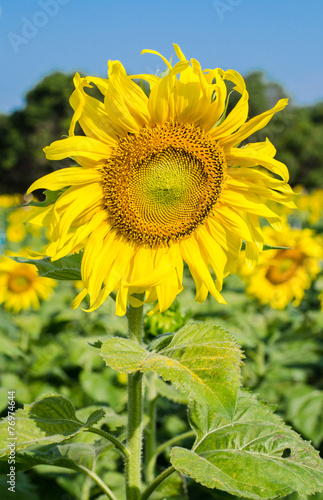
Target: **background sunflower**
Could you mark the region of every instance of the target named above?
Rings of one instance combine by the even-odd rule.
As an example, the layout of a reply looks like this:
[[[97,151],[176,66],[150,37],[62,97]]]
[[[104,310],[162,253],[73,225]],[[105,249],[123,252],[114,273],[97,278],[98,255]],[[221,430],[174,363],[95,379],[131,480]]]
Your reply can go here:
[[[270,245],[280,247],[286,247],[285,249],[269,250],[261,255],[259,263],[252,272],[242,271],[242,276],[247,285],[246,290],[249,295],[255,297],[262,303],[277,309],[284,309],[291,301],[295,307],[300,304],[306,291],[320,272],[320,261],[323,257],[323,239],[312,230],[308,229],[291,229],[285,222],[281,232],[274,231],[269,227],[265,227],[263,231],[265,240]]]
[[[0,304],[4,304],[5,308],[16,313],[29,308],[38,309],[40,305],[40,300],[47,300],[53,292],[53,288],[57,285],[55,281],[49,278],[38,277],[37,267],[30,264],[23,264],[16,262],[11,259],[3,256],[0,260]]]

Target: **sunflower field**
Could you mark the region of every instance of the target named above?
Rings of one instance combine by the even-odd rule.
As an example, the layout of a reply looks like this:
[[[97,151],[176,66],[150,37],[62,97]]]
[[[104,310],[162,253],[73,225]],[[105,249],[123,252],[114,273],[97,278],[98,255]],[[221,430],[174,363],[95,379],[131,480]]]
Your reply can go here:
[[[0,413],[0,487],[2,500],[91,500],[204,499],[323,498],[323,358],[323,189],[288,181],[288,153],[280,157],[263,129],[277,112],[283,113],[288,100],[281,98],[269,110],[263,109],[249,118],[249,86],[235,70],[202,70],[197,60],[188,61],[176,44],[177,63],[173,65],[157,52],[167,66],[163,75],[127,75],[120,61],[109,61],[109,79],[75,75],[68,138],[52,137],[44,152],[49,162],[64,161],[58,168],[37,180],[30,174],[28,193],[0,194]],[[317,179],[312,171],[307,178]]]

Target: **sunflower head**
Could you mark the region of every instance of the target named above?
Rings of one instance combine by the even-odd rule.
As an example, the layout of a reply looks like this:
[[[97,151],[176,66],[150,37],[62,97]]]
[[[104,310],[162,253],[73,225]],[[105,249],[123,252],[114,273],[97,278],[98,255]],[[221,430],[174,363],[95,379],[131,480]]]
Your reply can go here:
[[[37,268],[31,264],[18,263],[6,257],[0,258],[0,304],[4,304],[5,308],[16,313],[31,307],[38,310],[40,303],[40,299],[48,299],[51,294],[56,283],[53,279],[39,277],[37,273]]]
[[[29,220],[33,223],[50,227],[50,241],[46,253],[54,260],[80,249],[84,250],[81,269],[84,289],[73,303],[76,307],[88,293],[90,297],[90,311],[99,307],[112,291],[116,291],[116,312],[121,315],[125,313],[128,299],[134,307],[142,304],[135,295],[145,293],[145,302],[157,304],[152,311],[165,311],[182,289],[183,263],[187,263],[196,285],[196,299],[201,302],[211,293],[218,301],[225,302],[220,293],[224,276],[229,272],[239,255],[242,241],[246,241],[246,257],[250,266],[254,265],[262,248],[263,240],[258,218],[264,217],[277,228],[279,216],[267,206],[271,200],[293,208],[286,166],[275,159],[275,147],[268,141],[237,147],[254,132],[265,126],[274,114],[286,107],[287,99],[280,100],[275,107],[248,121],[248,94],[243,78],[233,70],[211,69],[203,70],[196,59],[187,60],[178,46],[174,45],[179,61],[173,66],[156,51],[146,51],[161,57],[168,69],[160,77],[147,74],[128,76],[120,61],[108,61],[108,79],[74,76],[75,89],[70,100],[74,113],[68,138],[57,141],[45,148],[46,157],[52,160],[72,157],[79,165],[57,171],[35,182],[29,191],[40,188],[60,191],[56,202],[38,210]],[[229,97],[227,83],[232,84],[240,99],[230,113],[226,114]],[[86,89],[95,85],[102,95],[100,100],[91,97]],[[75,126],[78,121],[85,135],[75,135]]]
[[[158,246],[178,241],[190,235],[207,217],[219,197],[223,183],[226,169],[226,163],[223,150],[217,143],[210,141],[200,129],[189,124],[179,124],[169,120],[163,126],[157,125],[152,128],[145,127],[137,134],[132,134],[119,141],[119,146],[107,161],[102,178],[105,204],[111,225],[119,230],[127,239],[152,246]]]
[[[262,254],[256,267],[251,274],[242,269],[242,276],[247,284],[247,293],[251,296],[256,297],[262,304],[270,304],[272,308],[283,309],[291,302],[297,307],[304,297],[305,291],[310,285],[320,271],[319,261],[323,256],[323,241],[320,236],[316,236],[314,232],[308,229],[300,230],[294,230],[290,228],[285,224],[282,232],[278,233],[268,226],[263,230],[266,241],[273,246],[286,247],[281,249],[267,251]]]

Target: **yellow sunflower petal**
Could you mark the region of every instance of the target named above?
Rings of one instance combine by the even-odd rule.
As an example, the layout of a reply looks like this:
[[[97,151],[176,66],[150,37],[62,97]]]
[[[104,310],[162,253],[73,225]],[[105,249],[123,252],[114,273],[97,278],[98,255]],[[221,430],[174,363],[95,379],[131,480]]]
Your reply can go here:
[[[127,75],[122,65],[119,61],[109,61],[108,65],[109,69],[109,86],[105,96],[105,108],[108,115],[119,128],[123,131],[123,136],[127,132],[136,133],[142,127],[148,124],[149,119],[148,106],[148,98],[139,86],[134,83]]]
[[[113,139],[117,139],[117,134],[121,130],[116,129],[106,111],[103,103],[85,93],[84,87],[92,87],[86,78],[81,78],[77,72],[74,79],[75,90],[70,98],[70,103],[74,111],[74,115],[72,119],[69,131],[69,136],[74,136],[75,127],[77,120],[80,124],[80,125],[87,136],[98,140],[108,144],[110,147]]]
[[[47,159],[54,160],[60,160],[69,157],[77,156],[84,157],[97,161],[103,160],[110,156],[114,144],[111,140],[111,148],[105,143],[100,142],[99,140],[87,137],[77,136],[73,136],[71,137],[53,142],[52,144],[44,149]]]
[[[101,174],[93,169],[88,169],[77,167],[70,167],[55,171],[37,180],[31,185],[27,191],[27,195],[38,189],[45,189],[53,191],[59,190],[67,186],[76,185],[86,184],[90,182],[98,182],[101,178]]]
[[[188,67],[189,63],[188,61],[181,61],[174,66],[164,78],[160,79],[159,83],[154,86],[151,90],[148,105],[149,112],[151,117],[151,124],[160,124],[164,123],[169,119],[174,119],[175,104],[174,102],[173,89],[177,81],[175,76],[183,71]]]
[[[287,167],[281,162],[271,157],[264,155],[257,151],[254,151],[250,148],[233,148],[228,150],[226,154],[228,165],[238,165],[246,167],[251,167],[259,165],[263,166],[274,173],[279,175],[286,182],[288,182],[289,176]]]
[[[246,123],[242,125],[236,133],[227,138],[222,140],[223,145],[228,148],[233,146],[239,143],[261,128],[265,127],[275,113],[280,111],[285,108],[288,103],[288,99],[281,99],[273,108],[251,119]]]
[[[199,277],[199,278],[205,285],[210,293],[220,302],[225,303],[225,301],[216,288],[208,268],[202,256],[197,243],[195,239],[190,238],[181,241],[180,245],[182,254],[184,259],[188,265],[192,273]]]
[[[227,136],[231,137],[230,133],[231,134],[239,128],[245,121],[247,119],[249,107],[248,104],[248,94],[243,78],[237,72],[232,70],[229,70],[224,73],[224,79],[228,80],[234,83],[235,85],[234,89],[241,94],[241,98],[239,100],[237,104],[234,108],[225,119],[221,125],[215,127],[210,133],[211,137],[216,140],[221,140],[221,144],[225,143],[225,141]]]
[[[141,54],[145,54],[148,53],[156,55],[160,57],[164,62],[169,69],[172,69],[172,67],[170,63],[169,63],[167,59],[158,52],[153,50],[147,49],[143,49],[141,52]]]

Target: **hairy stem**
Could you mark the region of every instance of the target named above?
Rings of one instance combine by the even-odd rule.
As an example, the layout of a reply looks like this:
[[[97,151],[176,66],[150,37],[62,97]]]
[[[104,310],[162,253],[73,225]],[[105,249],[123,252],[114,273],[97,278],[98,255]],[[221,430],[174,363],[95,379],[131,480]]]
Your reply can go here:
[[[147,411],[149,419],[148,423],[145,429],[145,475],[146,483],[152,482],[155,476],[155,465],[156,461],[152,460],[156,450],[156,410],[157,394],[155,386],[156,374],[152,373],[147,378],[147,392],[146,396],[147,406]]]
[[[128,415],[127,438],[127,447],[129,454],[125,460],[126,496],[127,500],[138,500],[141,492],[141,462],[142,440],[142,425],[143,403],[143,376],[139,371],[128,375]],[[129,339],[140,344],[142,343],[143,329],[143,306],[135,308],[130,305],[127,312],[128,324],[128,333]],[[143,295],[136,297],[143,300]]]

